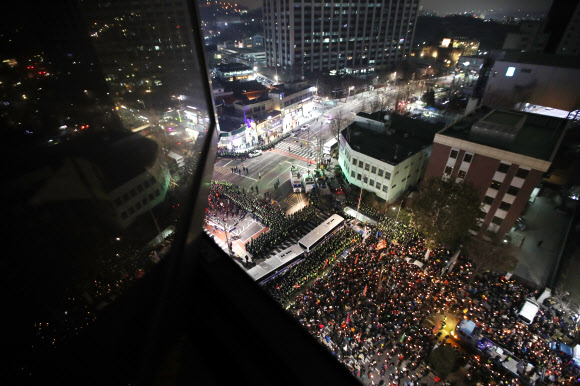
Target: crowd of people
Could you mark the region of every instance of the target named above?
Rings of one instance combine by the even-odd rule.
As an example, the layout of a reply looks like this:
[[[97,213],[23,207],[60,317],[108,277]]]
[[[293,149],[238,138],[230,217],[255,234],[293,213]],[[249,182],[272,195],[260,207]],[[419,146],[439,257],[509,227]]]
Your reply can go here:
[[[209,204],[210,212],[209,214],[213,216],[217,215],[226,216],[230,214],[229,210],[240,211],[244,211],[242,218],[248,212],[256,219],[269,228],[267,232],[263,232],[256,237],[251,239],[246,243],[245,248],[254,258],[259,257],[266,256],[269,251],[284,240],[296,229],[314,218],[315,206],[307,206],[289,215],[286,214],[279,206],[269,199],[261,199],[242,188],[236,185],[226,182],[212,181],[210,188]],[[214,203],[221,198],[228,198],[229,203],[224,206],[219,206]]]
[[[545,384],[575,384],[580,372],[570,359],[550,347],[550,342],[564,339],[572,345],[574,326],[569,316],[549,305],[542,307],[535,321],[528,325],[521,323],[517,314],[526,298],[539,297],[539,291],[496,272],[488,272],[473,278],[473,264],[462,254],[452,270],[447,268],[454,252],[441,247],[431,250],[428,255],[424,238],[413,228],[361,205],[363,213],[378,219],[378,226],[365,225],[368,230],[363,237],[346,226],[329,238],[291,269],[262,284],[266,291],[291,312],[299,322],[320,339],[338,359],[366,384],[420,385],[431,371],[429,357],[437,346],[447,347],[457,353],[457,367],[463,366],[463,376],[468,384],[499,382],[510,384],[528,384],[541,381]],[[313,213],[317,195],[310,195],[310,205],[288,217],[276,207],[246,194],[233,184],[212,183],[212,193],[224,194],[243,209],[254,214],[271,229],[255,239],[247,248],[260,253],[284,240],[292,226],[300,225]],[[478,338],[485,338],[528,367],[517,375],[503,368],[496,351],[485,349],[474,351],[473,342],[463,342],[434,334],[433,319],[450,316],[457,321],[465,319],[477,323]],[[345,250],[350,251],[343,260],[341,253]],[[412,264],[416,259],[423,264]]]
[[[273,148],[281,141],[290,136],[290,132],[279,136],[274,139],[266,143],[262,140],[259,141],[257,145],[249,147],[241,148],[234,148],[233,150],[226,147],[218,147],[217,152],[217,157],[222,157],[238,159],[244,159],[248,158],[250,152],[257,150],[267,151]]]
[[[278,276],[264,284],[267,292],[282,304],[286,304],[294,293],[304,286],[309,280],[318,277],[327,266],[330,267],[340,255],[342,251],[360,241],[361,236],[350,229],[351,228],[344,227],[326,240],[312,252],[299,264],[284,275]]]
[[[427,358],[439,342],[427,320],[437,315],[454,315],[458,320],[470,319],[479,325],[484,336],[533,366],[534,370],[518,377],[493,363],[494,358],[469,354],[469,350],[454,348],[466,369],[468,382],[488,384],[499,379],[512,384],[528,381],[536,374],[546,382],[563,384],[579,378],[578,368],[568,364],[554,351],[550,349],[549,342],[556,329],[572,329],[555,310],[549,308],[541,311],[538,321],[528,326],[518,322],[517,311],[526,298],[539,295],[536,290],[492,272],[474,279],[471,274],[473,266],[464,256],[460,256],[454,270],[446,274],[441,274],[454,253],[441,247],[431,251],[428,261],[424,258],[427,250],[424,241],[416,231],[390,218],[385,218],[379,226],[374,227],[364,242],[347,227],[335,235],[289,272],[264,284],[265,289],[284,306],[290,304],[289,311],[360,379],[369,384],[420,384],[421,380],[429,371]],[[346,258],[334,262],[341,250],[348,247],[352,249]],[[423,268],[406,262],[406,256],[423,261]],[[379,250],[375,249],[384,238],[386,247]]]
[[[255,257],[265,257],[271,249],[282,242],[284,240],[286,240],[291,233],[302,225],[314,219],[314,208],[310,206],[307,206],[291,214],[272,222],[268,231],[260,234],[255,238],[251,238],[244,248]]]
[[[379,212],[379,211],[372,207],[362,202],[359,207],[358,204],[359,196],[353,194],[347,196],[345,200],[345,205],[350,207],[357,208],[357,205],[359,212],[367,216],[376,220],[380,220],[384,217]]]

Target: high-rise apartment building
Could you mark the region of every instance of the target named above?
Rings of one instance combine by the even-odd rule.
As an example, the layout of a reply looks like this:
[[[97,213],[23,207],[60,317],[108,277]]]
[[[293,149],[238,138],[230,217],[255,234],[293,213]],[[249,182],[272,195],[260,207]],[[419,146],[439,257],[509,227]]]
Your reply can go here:
[[[332,1],[264,0],[264,12],[265,46],[268,66],[278,66],[308,73],[320,71],[354,73],[372,72],[376,68],[387,68],[403,60],[411,51],[417,17],[418,0],[395,0],[391,1],[369,0],[352,2],[339,0]]]

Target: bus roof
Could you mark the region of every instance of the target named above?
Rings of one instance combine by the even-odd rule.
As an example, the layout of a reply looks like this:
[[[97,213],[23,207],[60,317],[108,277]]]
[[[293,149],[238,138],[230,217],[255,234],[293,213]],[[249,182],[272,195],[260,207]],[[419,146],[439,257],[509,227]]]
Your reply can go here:
[[[333,145],[339,142],[337,140],[336,138],[333,138],[329,140],[323,145],[326,147],[332,146]]]
[[[321,238],[325,236],[326,234],[344,221],[344,217],[334,214],[325,221],[319,225],[309,233],[301,239],[299,240],[299,244],[304,247],[308,249],[314,244]]]
[[[258,281],[274,271],[288,263],[297,257],[299,257],[304,251],[296,243],[288,248],[269,258],[265,261],[246,271],[250,275],[254,281]]]

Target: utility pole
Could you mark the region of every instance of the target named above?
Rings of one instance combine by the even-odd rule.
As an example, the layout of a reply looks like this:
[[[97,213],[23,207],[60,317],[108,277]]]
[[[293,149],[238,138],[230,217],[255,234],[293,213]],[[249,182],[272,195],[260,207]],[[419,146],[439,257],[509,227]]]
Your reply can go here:
[[[358,217],[360,206],[362,198],[364,178],[366,178],[366,174],[363,174],[363,178],[361,181],[361,189],[358,202],[356,215],[355,220],[356,224],[357,223],[359,222]]]

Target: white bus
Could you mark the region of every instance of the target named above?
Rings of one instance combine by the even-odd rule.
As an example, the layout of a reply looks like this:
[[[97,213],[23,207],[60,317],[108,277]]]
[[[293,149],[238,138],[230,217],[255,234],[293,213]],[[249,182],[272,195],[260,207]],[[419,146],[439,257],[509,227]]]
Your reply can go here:
[[[324,144],[323,149],[324,154],[332,155],[333,151],[338,147],[338,142],[336,138],[332,138]]]
[[[291,168],[290,173],[290,181],[293,191],[293,192],[298,193],[302,192],[301,173],[300,175],[299,169]]]
[[[322,242],[328,237],[333,234],[340,229],[341,229],[344,224],[344,218],[336,214],[334,214],[322,223],[301,239],[299,240],[298,245],[307,253],[311,252],[314,248]]]
[[[288,248],[246,271],[251,276],[253,280],[259,283],[264,283],[285,272],[285,271],[301,261],[304,255],[304,251],[297,243]]]
[[[314,175],[309,173],[304,173],[306,174],[302,174],[302,180],[301,178],[302,186],[303,188],[305,193],[308,193],[314,188],[315,184],[315,180]]]

